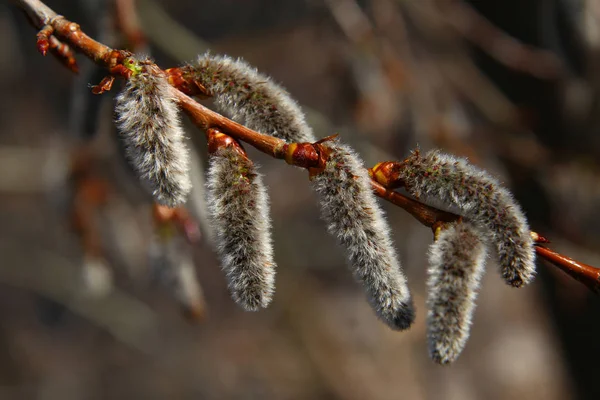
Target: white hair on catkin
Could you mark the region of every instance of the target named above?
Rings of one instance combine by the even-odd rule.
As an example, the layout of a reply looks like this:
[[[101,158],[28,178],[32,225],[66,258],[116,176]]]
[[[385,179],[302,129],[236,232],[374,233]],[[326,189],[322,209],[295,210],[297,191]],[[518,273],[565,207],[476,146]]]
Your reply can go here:
[[[189,177],[189,160],[184,141],[184,133],[180,123],[177,105],[171,93],[171,88],[162,71],[148,61],[141,61],[142,71],[130,78],[125,87],[116,98],[116,123],[124,142],[127,156],[140,178],[144,186],[148,188],[158,203],[172,207],[184,202],[186,197],[192,186]]]
[[[228,115],[234,120],[254,130],[291,142],[312,142],[316,140],[311,127],[307,124],[303,111],[284,88],[274,82],[267,76],[259,73],[256,69],[240,59],[236,59],[226,56],[218,56],[207,53],[200,56],[195,65],[183,68],[188,70],[192,69],[193,76],[214,98],[215,105],[219,111]]]
[[[428,309],[427,320],[427,332],[430,356],[436,363],[447,364],[454,361],[461,353],[468,339],[475,305],[475,301],[480,280],[483,274],[486,256],[486,246],[479,237],[480,233],[469,223],[463,222],[450,225],[441,230],[435,242],[430,246],[427,288],[428,292],[427,305]]]
[[[233,299],[246,310],[253,311],[268,306],[274,293],[275,265],[271,240],[268,196],[264,185],[252,162],[229,147],[224,147],[211,154],[208,171],[207,188],[207,201],[209,208],[209,219],[213,227],[222,268],[228,280],[228,285]]]
[[[458,207],[461,213],[479,227],[485,228],[490,240],[496,247],[502,276],[507,283],[515,287],[519,287],[530,282],[535,275],[535,250],[527,221],[521,209],[507,189],[501,186],[499,182],[488,173],[468,163],[466,159],[459,158],[436,151],[431,151],[423,155],[416,152],[403,162],[403,167],[400,177],[409,193],[417,197],[423,196]]]
[[[312,177],[312,186],[319,196],[322,218],[327,222],[329,232],[337,238],[346,251],[349,264],[356,279],[364,286],[371,304],[378,316],[392,328],[398,330],[407,329],[414,321],[414,311],[411,297],[404,274],[390,238],[390,231],[382,211],[377,203],[371,188],[370,179],[360,159],[348,146],[333,141],[323,145],[331,153],[324,169]]]

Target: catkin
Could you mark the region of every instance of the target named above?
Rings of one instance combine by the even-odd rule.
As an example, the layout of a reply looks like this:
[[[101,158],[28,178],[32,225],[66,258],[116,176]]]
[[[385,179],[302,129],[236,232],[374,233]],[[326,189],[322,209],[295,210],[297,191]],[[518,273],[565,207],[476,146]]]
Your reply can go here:
[[[359,157],[347,146],[334,141],[323,146],[329,151],[329,158],[323,170],[312,178],[312,185],[319,197],[322,217],[328,225],[329,232],[336,237],[345,249],[350,267],[356,279],[364,286],[371,304],[379,317],[395,330],[407,329],[414,320],[414,312],[411,297],[405,277],[389,236],[390,231],[382,211],[379,207],[370,186],[370,179]]]
[[[254,311],[269,305],[274,292],[275,267],[270,232],[270,222],[268,208],[268,196],[261,177],[256,171],[253,163],[229,147],[224,147],[211,154],[207,182],[207,200],[209,207],[209,218],[212,224],[216,238],[217,250],[224,271],[228,280],[228,284],[233,300],[247,310]]]
[[[226,114],[236,121],[254,130],[291,142],[314,142],[315,138],[311,127],[306,123],[304,115],[300,107],[292,98],[286,90],[242,60],[229,57],[212,55],[207,53],[199,57],[196,64],[181,68],[187,73],[191,73],[194,79],[207,89],[209,95],[213,96],[215,105],[218,111]]]
[[[519,287],[530,282],[535,274],[535,251],[528,224],[522,211],[509,192],[494,178],[486,172],[470,164],[464,159],[434,151],[431,151],[424,155],[415,152],[404,162],[400,177],[411,194],[417,197],[424,196],[458,207],[461,213],[475,224],[486,229],[490,236],[490,240],[496,247],[502,276],[507,283],[515,287]]]
[[[450,225],[441,231],[436,240],[430,247],[427,287],[428,291],[427,305],[428,309],[427,320],[427,332],[430,356],[437,363],[446,364],[455,360],[463,349],[469,336],[469,332],[475,307],[475,300],[480,280],[483,274],[486,255],[486,247],[480,238],[479,233],[473,225],[465,222]]]
[[[202,287],[198,279],[190,250],[182,237],[177,235],[173,226],[166,229],[164,227],[153,239],[149,248],[149,259],[150,271],[153,279],[167,290],[189,316],[199,318],[205,313],[205,302]]]
[[[167,80],[158,68],[149,62],[145,61],[140,63],[142,71],[132,76],[116,99],[116,122],[124,142],[127,155],[143,184],[152,194],[158,203],[172,207],[184,202],[186,196],[191,188],[188,154],[184,142],[184,133],[179,120],[178,109]]]

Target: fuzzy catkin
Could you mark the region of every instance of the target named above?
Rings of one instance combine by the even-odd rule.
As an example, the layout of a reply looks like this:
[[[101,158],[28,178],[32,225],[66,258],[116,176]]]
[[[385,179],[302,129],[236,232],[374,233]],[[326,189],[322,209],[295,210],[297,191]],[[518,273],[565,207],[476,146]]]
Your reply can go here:
[[[204,86],[213,97],[217,110],[228,115],[234,120],[254,130],[291,142],[312,142],[316,140],[310,126],[306,123],[304,115],[300,107],[292,98],[286,90],[242,60],[229,57],[212,55],[207,53],[199,57],[195,65],[183,68],[192,71],[194,79]]]
[[[274,292],[275,264],[273,256],[268,205],[268,196],[261,177],[256,171],[253,163],[230,148],[224,147],[211,154],[207,182],[207,200],[209,208],[209,218],[213,227],[222,268],[228,280],[228,285],[233,299],[246,310],[254,311],[262,307],[267,307],[271,300]]]
[[[189,158],[184,142],[184,133],[180,123],[176,102],[172,95],[170,86],[160,70],[149,63],[142,63],[142,71],[130,78],[126,86],[116,98],[116,122],[124,142],[127,155],[143,184],[152,194],[158,203],[172,207],[184,202],[186,197],[192,186],[188,173],[189,169]]]
[[[535,251],[528,224],[520,207],[509,192],[494,178],[486,172],[470,164],[464,159],[434,151],[430,151],[424,155],[414,152],[403,164],[403,169],[400,177],[409,193],[417,197],[424,196],[458,207],[461,213],[475,224],[489,231],[490,240],[496,247],[502,276],[507,283],[515,287],[519,287],[530,282],[535,274]]]
[[[414,320],[414,311],[411,297],[404,274],[392,244],[389,227],[371,189],[370,179],[359,157],[347,146],[336,141],[323,145],[331,152],[324,170],[312,177],[312,185],[319,197],[322,217],[328,225],[329,232],[338,238],[341,245],[345,248],[349,264],[356,279],[364,286],[371,304],[378,316],[392,328],[398,330],[407,329]]]
[[[473,314],[475,307],[475,301],[480,280],[483,274],[486,255],[486,247],[480,238],[480,234],[473,225],[464,222],[450,225],[441,231],[437,239],[430,247],[427,287],[428,291],[427,305],[428,309],[427,320],[427,332],[430,356],[437,363],[446,364],[454,361],[462,351],[468,338]]]

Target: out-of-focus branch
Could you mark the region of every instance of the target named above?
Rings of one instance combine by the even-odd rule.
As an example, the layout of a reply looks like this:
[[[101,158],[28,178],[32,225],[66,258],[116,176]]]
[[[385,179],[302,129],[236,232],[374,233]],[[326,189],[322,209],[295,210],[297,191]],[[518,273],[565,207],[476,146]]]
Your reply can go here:
[[[246,142],[264,153],[276,158],[285,159],[287,163],[305,168],[311,172],[322,167],[327,158],[325,148],[320,144],[330,138],[314,143],[289,144],[282,140],[257,132],[235,122],[203,106],[173,86],[173,94],[180,106],[190,117],[197,126],[206,131],[211,128],[216,128],[238,140]],[[130,54],[124,51],[114,50],[92,39],[80,30],[79,26],[58,15],[38,0],[12,0],[30,15],[35,16],[34,21],[40,29],[47,25],[51,26],[55,35],[66,42],[75,50],[84,54],[100,65],[110,69],[112,73],[120,74],[128,78],[127,74],[119,73],[119,65]],[[406,210],[424,225],[434,229],[438,224],[459,219],[460,216],[438,210],[398,193],[384,188],[373,181],[374,193]],[[532,231],[532,235],[536,241],[536,249],[539,256],[568,271],[573,276],[595,290],[596,285],[591,278],[597,269],[577,262],[567,257],[541,247],[540,243],[548,242],[540,235]]]
[[[447,22],[469,41],[507,67],[520,72],[529,74],[540,79],[556,79],[562,76],[565,72],[563,64],[557,56],[546,50],[538,49],[528,46],[509,36],[503,32],[486,19],[470,6],[461,1],[450,0],[442,2],[442,14],[447,16]]]
[[[128,49],[129,48],[134,49],[139,49],[145,47],[147,41],[145,36],[141,29],[136,10],[136,0],[115,0],[116,22],[117,20],[118,29],[124,34]]]
[[[209,49],[209,45],[180,24],[172,19],[164,9],[154,0],[137,0],[137,9],[139,21],[142,29],[148,40],[174,59],[180,61],[188,61],[192,60],[199,54],[204,52]]]
[[[89,296],[82,288],[77,268],[68,260],[56,254],[45,251],[37,251],[33,252],[15,242],[3,239],[0,243],[0,252],[5,262],[0,263],[0,282],[7,285],[32,291],[64,305],[72,311],[107,331],[120,341],[138,350],[145,352],[150,352],[155,348],[158,332],[155,313],[138,300],[115,288],[105,296],[99,297]],[[12,264],[7,260],[20,260],[18,265]]]

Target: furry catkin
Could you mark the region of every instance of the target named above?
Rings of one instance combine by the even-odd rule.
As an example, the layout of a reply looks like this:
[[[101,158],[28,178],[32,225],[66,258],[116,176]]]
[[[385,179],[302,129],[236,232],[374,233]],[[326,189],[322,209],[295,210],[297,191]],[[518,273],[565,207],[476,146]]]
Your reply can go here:
[[[191,183],[188,175],[189,165],[187,150],[184,143],[184,134],[180,123],[177,106],[173,97],[168,82],[157,67],[147,62],[141,62],[142,71],[129,78],[126,86],[116,99],[116,122],[124,142],[127,155],[145,187],[149,189],[158,203],[171,207],[184,202],[187,194],[191,188]]]
[[[401,176],[407,190],[416,197],[425,196],[458,207],[463,215],[470,219],[473,223],[489,230],[491,242],[495,244],[502,275],[506,282],[515,287],[519,287],[530,282],[535,274],[535,256],[534,245],[525,216],[509,192],[494,178],[486,172],[470,164],[466,160],[441,153],[437,151],[431,151],[424,155],[415,152],[405,161]]]
[[[427,305],[428,309],[427,320],[427,332],[430,356],[437,363],[446,364],[455,360],[462,351],[468,338],[473,314],[475,307],[474,303],[481,278],[483,274],[486,255],[486,247],[479,237],[479,233],[474,226],[468,223],[455,223],[442,230],[437,239],[430,247],[427,287],[428,291]]]
[[[402,270],[389,236],[390,230],[371,190],[370,179],[359,157],[347,146],[334,141],[324,145],[330,151],[330,155],[324,170],[314,176],[312,180],[312,186],[319,196],[322,218],[327,222],[329,232],[335,236],[346,250],[348,261],[355,277],[364,286],[371,304],[379,317],[395,330],[407,329],[415,319],[411,296]]]
[[[315,138],[311,127],[306,123],[304,115],[300,107],[292,98],[285,89],[275,83],[268,77],[257,72],[255,68],[240,59],[235,59],[225,56],[216,56],[207,53],[199,57],[195,65],[182,68],[193,74],[194,79],[204,86],[213,97],[218,111],[227,114],[234,120],[254,130],[291,142],[314,142]]]
[[[222,268],[227,276],[229,289],[234,300],[246,310],[254,311],[269,305],[274,292],[275,267],[270,232],[270,224],[267,193],[261,178],[250,161],[231,148],[224,147],[211,154],[207,182],[207,200],[209,208],[209,218],[213,227]]]

